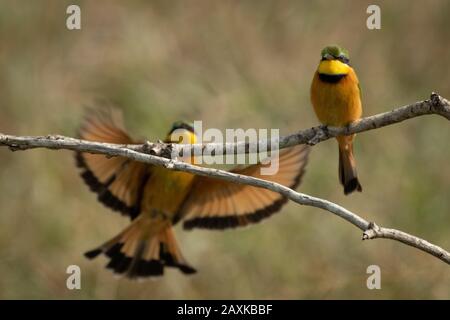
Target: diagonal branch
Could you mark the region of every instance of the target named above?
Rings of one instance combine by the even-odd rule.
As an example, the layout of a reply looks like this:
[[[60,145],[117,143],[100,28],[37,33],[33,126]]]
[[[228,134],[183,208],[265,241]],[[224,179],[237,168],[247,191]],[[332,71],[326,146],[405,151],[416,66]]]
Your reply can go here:
[[[323,209],[340,217],[363,231],[363,240],[380,238],[391,239],[419,249],[436,257],[450,265],[450,253],[442,248],[427,241],[399,230],[381,227],[342,207],[330,201],[300,193],[280,184],[252,177],[216,169],[199,167],[170,158],[172,150],[179,151],[182,145],[147,142],[142,145],[122,145],[88,141],[56,135],[42,136],[14,136],[0,134],[0,146],[7,146],[13,151],[37,148],[62,149],[84,152],[103,154],[110,157],[119,156],[142,162],[165,167],[172,170],[183,171],[199,175],[217,178],[236,183],[249,185],[264,188],[281,194],[287,198],[299,204]],[[339,135],[346,135],[370,130],[397,123],[407,119],[430,114],[440,115],[450,120],[450,105],[447,100],[433,93],[430,99],[406,106],[384,113],[365,118],[344,128],[336,128],[316,127],[300,131],[295,134],[280,138],[280,148],[303,144],[313,145]],[[223,145],[211,144],[201,145],[201,150],[206,152]],[[243,143],[227,144],[228,149],[238,152]],[[250,150],[250,144],[244,144],[246,151]]]
[[[375,224],[366,220],[358,215],[330,201],[300,193],[280,184],[252,177],[212,168],[203,168],[180,161],[144,153],[130,149],[125,146],[95,142],[57,136],[39,137],[20,137],[0,135],[0,145],[9,146],[11,150],[22,150],[34,148],[65,149],[93,153],[104,154],[108,156],[122,156],[133,160],[160,166],[173,170],[188,172],[199,175],[218,178],[231,182],[264,188],[281,194],[291,200],[301,205],[316,207],[332,213],[340,217],[363,231],[363,240],[369,239],[382,238],[392,239],[417,248],[438,258],[448,264],[450,264],[450,253],[440,247],[430,243],[425,240],[398,230],[379,227]]]

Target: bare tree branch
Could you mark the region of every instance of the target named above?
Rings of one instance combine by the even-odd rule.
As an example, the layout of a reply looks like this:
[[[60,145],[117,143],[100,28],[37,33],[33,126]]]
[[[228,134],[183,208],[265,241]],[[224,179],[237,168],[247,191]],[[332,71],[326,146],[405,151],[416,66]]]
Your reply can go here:
[[[353,123],[346,127],[341,128],[322,126],[317,126],[269,141],[226,143],[213,143],[192,145],[149,143],[146,147],[157,152],[153,154],[163,156],[170,155],[172,151],[179,155],[184,151],[189,151],[193,154],[199,155],[203,154],[220,155],[228,153],[231,154],[248,153],[252,150],[258,150],[258,146],[262,143],[267,143],[270,141],[271,145],[279,145],[280,149],[300,144],[314,145],[318,143],[340,135],[347,135],[371,130],[398,123],[406,120],[425,115],[439,115],[450,121],[450,105],[449,101],[435,93],[432,93],[429,99],[408,105],[383,113],[363,118]],[[139,147],[132,147],[137,151],[146,151]]]
[[[12,151],[36,148],[63,149],[85,152],[103,154],[110,156],[120,156],[142,162],[165,167],[172,170],[188,172],[199,175],[213,177],[236,183],[249,185],[264,188],[278,193],[299,204],[319,208],[335,214],[363,231],[363,240],[380,238],[391,239],[419,249],[436,257],[450,265],[450,253],[442,248],[427,241],[399,230],[380,227],[375,224],[364,219],[360,216],[330,201],[300,193],[282,185],[256,178],[211,168],[200,167],[173,159],[169,159],[170,151],[174,145],[159,143],[147,143],[143,145],[120,145],[88,141],[55,135],[31,137],[6,135],[0,134],[0,146],[8,146]],[[450,120],[450,102],[433,93],[430,99],[381,114],[365,118],[345,128],[329,128],[317,127],[301,131],[296,134],[279,139],[282,147],[286,147],[304,143],[315,144],[341,134],[348,134],[361,132],[397,123],[404,120],[427,114],[438,114]],[[206,144],[203,150],[210,147]],[[238,147],[235,143],[233,147]]]
[[[300,144],[314,145],[321,142],[340,135],[347,135],[371,130],[398,123],[408,119],[426,115],[439,115],[450,120],[450,102],[436,93],[432,93],[429,99],[408,105],[383,113],[363,118],[353,123],[346,127],[339,128],[335,127],[317,126],[282,137],[277,140],[271,141],[273,146],[279,144],[280,149]],[[188,145],[157,142],[147,142],[143,144],[124,145],[108,144],[102,143],[99,145],[114,146],[151,154],[167,158],[171,158],[172,154],[180,155],[184,152],[189,151],[196,155],[209,154],[214,155],[248,153],[252,150],[258,150],[258,145],[268,141],[257,141],[259,142],[213,143]],[[7,145],[12,149],[24,149],[44,147],[49,148],[58,149],[58,145],[62,145],[64,149],[79,150],[77,143],[79,140],[58,135],[54,135],[30,137],[17,137],[2,135],[1,144]],[[46,139],[55,140],[60,140],[59,144],[52,143],[46,146]],[[29,144],[30,138],[35,138],[33,146]]]

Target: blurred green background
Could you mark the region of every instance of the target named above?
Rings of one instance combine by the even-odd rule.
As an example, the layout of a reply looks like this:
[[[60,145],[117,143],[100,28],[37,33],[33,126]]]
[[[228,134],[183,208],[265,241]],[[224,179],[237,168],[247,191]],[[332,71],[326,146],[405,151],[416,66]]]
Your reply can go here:
[[[375,1],[382,9],[382,30],[366,29],[366,7],[374,1],[30,1],[23,2],[2,0],[0,6],[0,132],[21,135],[65,134],[73,137],[85,106],[106,102],[123,108],[130,131],[153,140],[163,136],[173,121],[179,119],[203,120],[206,127],[227,128],[281,128],[282,135],[318,124],[309,101],[309,86],[323,46],[336,42],[349,50],[363,88],[364,115],[370,115],[427,98],[433,90],[450,98],[450,54],[449,1]],[[12,153],[0,147],[0,298],[202,298],[257,298],[261,299],[336,298],[450,298],[450,268],[441,261],[407,246],[388,240],[362,241],[359,230],[327,212],[290,203],[278,214],[263,223],[241,230],[221,232],[203,231],[183,232],[178,225],[177,233],[184,255],[200,273],[189,278],[172,269],[156,281],[135,282],[116,278],[104,268],[105,258],[89,261],[81,255],[120,231],[129,221],[99,204],[80,179],[71,152],[42,150]],[[337,178],[337,145],[331,140],[314,147],[301,191],[336,202],[381,225],[398,228],[425,238],[450,250],[450,125],[444,118],[428,116],[358,135],[355,150],[364,193],[344,197]],[[80,4],[82,12],[82,31],[66,30],[66,9],[69,4]],[[71,291],[66,288],[66,267],[72,264],[80,265],[82,272],[82,289]],[[372,264],[380,265],[382,273],[382,290],[368,290],[366,268]]]

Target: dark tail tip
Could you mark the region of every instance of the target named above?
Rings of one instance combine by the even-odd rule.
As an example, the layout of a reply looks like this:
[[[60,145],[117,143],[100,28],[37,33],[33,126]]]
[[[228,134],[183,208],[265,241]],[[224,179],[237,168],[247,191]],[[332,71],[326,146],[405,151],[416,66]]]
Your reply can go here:
[[[111,259],[105,268],[112,269],[115,274],[122,274],[131,279],[160,276],[164,275],[164,267],[173,267],[177,268],[185,274],[192,274],[196,272],[195,269],[186,264],[176,262],[172,255],[161,251],[161,256],[159,260],[151,259],[153,260],[145,260],[140,257],[142,253],[135,257],[128,257],[121,251],[123,244],[121,243],[117,243],[106,251],[103,253]],[[91,259],[103,252],[101,249],[95,249],[84,254]]]
[[[344,194],[347,195],[355,191],[362,192],[362,187],[357,178],[356,177],[348,181],[344,186]]]
[[[185,265],[178,265],[177,267],[185,274],[193,274],[197,272],[197,270],[189,266]]]
[[[102,250],[98,248],[96,249],[94,249],[85,253],[84,252],[85,257],[89,258],[87,259],[92,259],[96,257],[103,252],[102,251]]]
[[[160,257],[162,261],[163,261],[165,266],[178,268],[180,271],[187,275],[196,273],[198,271],[192,267],[185,262],[183,261],[177,261],[176,257],[171,253],[169,252],[165,246],[161,243],[160,246]]]

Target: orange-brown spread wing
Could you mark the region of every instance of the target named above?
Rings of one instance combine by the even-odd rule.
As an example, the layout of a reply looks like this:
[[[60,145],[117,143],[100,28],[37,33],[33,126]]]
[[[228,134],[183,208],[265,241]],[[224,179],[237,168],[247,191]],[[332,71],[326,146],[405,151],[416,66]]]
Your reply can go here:
[[[226,181],[208,177],[197,176],[192,188],[178,216],[184,220],[184,229],[200,228],[211,229],[226,229],[256,223],[278,211],[288,199],[278,193],[265,189]],[[235,169],[233,172],[250,176],[282,184],[291,188],[297,188],[305,171],[309,150],[308,146],[300,145],[279,151],[279,168],[277,173],[273,175],[261,175],[260,169],[265,165],[257,164],[241,169]]]
[[[144,163],[136,162],[126,158],[120,157],[107,158],[103,155],[76,152],[76,158],[77,166],[82,169],[81,176],[90,189],[98,195],[98,200],[108,207],[125,215],[135,218],[140,212],[143,193],[145,185],[149,178],[150,174],[150,166]],[[107,108],[103,109],[89,111],[85,117],[79,132],[79,138],[92,141],[113,143],[120,144],[130,144],[137,143],[127,134],[123,124],[122,115],[118,109]]]

